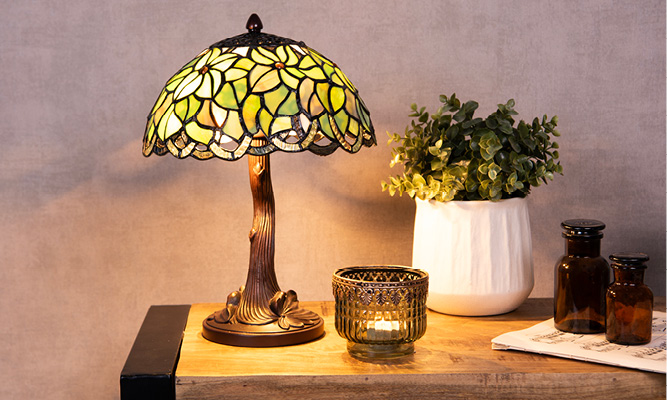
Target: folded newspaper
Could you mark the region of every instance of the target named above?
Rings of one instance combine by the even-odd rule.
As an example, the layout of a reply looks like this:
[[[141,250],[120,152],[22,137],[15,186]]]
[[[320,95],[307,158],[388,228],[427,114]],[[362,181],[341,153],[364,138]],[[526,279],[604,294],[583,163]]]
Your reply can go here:
[[[607,341],[604,333],[596,334],[576,334],[562,332],[554,328],[553,318],[523,330],[506,333],[492,339],[492,349],[499,350],[518,350],[605,364],[661,373],[666,373],[666,338],[665,333],[666,323],[665,312],[654,311],[653,318],[652,340],[648,344],[631,346],[614,344]]]

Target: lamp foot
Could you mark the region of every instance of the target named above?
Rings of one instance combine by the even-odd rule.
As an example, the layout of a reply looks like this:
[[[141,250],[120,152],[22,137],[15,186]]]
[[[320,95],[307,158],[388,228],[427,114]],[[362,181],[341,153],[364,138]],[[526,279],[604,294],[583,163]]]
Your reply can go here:
[[[300,328],[291,327],[286,330],[279,326],[278,321],[263,325],[252,325],[240,323],[219,323],[214,319],[215,314],[211,314],[203,323],[203,329],[202,334],[204,338],[217,343],[235,346],[250,347],[273,347],[291,345],[307,342],[317,339],[324,334],[324,324],[322,318],[317,315],[318,321],[313,325],[306,325]]]
[[[322,318],[314,312],[300,308],[296,293],[292,289],[286,292],[280,291],[276,292],[265,308],[256,303],[242,304],[243,300],[247,300],[245,287],[241,287],[238,291],[229,294],[226,307],[210,315],[203,323],[203,337],[213,342],[230,345],[249,347],[273,347],[297,344],[307,342],[318,338],[324,334],[324,326]],[[247,313],[239,313],[239,309],[244,306]]]

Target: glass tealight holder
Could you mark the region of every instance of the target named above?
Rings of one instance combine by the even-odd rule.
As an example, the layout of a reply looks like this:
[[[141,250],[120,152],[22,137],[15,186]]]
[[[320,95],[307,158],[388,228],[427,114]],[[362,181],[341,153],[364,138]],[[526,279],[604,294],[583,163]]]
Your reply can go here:
[[[335,326],[339,335],[347,340],[347,350],[354,357],[365,359],[382,359],[400,357],[414,353],[414,342],[423,336],[427,327],[426,302],[428,290],[428,274],[422,270],[399,266],[359,266],[337,269],[333,276],[333,292],[335,299]]]

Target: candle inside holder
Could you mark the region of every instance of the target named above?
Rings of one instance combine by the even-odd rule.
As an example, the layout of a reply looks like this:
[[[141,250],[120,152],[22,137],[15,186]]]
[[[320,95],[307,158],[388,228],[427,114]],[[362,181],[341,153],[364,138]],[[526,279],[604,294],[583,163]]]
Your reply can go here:
[[[368,340],[373,341],[386,341],[398,338],[399,330],[399,322],[395,320],[394,321],[379,319],[380,320],[370,321],[367,324],[367,335]]]
[[[426,299],[428,287],[428,276],[426,272],[406,267],[392,266],[365,266],[339,269],[333,275],[333,289],[336,302],[336,328],[338,333],[348,341],[348,350],[352,356],[363,358],[392,358],[414,353],[414,342],[422,336],[426,329]]]

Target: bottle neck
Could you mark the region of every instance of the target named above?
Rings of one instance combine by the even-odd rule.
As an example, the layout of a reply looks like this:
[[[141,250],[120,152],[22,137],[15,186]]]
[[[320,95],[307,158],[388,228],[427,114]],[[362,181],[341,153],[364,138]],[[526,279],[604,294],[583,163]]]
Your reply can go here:
[[[631,284],[636,285],[643,284],[645,268],[626,268],[618,267],[614,266],[613,270],[614,274],[614,282],[624,284]]]
[[[576,239],[572,238],[566,238],[565,243],[565,251],[568,256],[589,257],[600,257],[600,249],[601,239],[586,239],[580,238]]]

